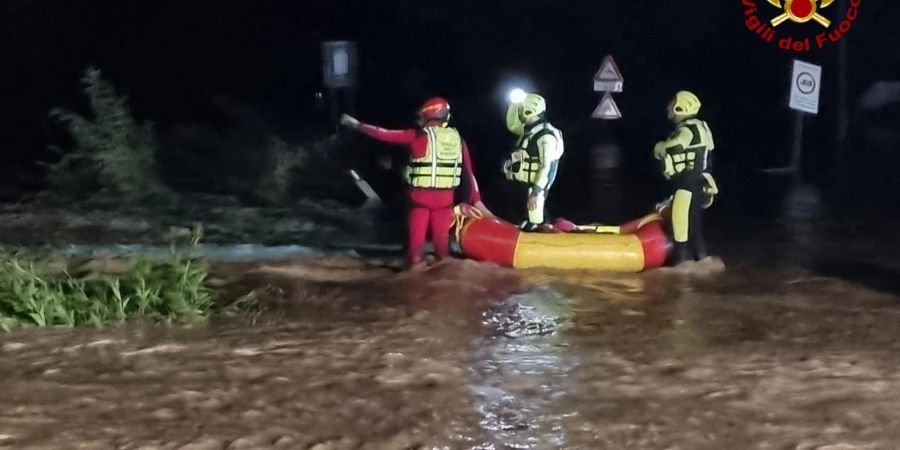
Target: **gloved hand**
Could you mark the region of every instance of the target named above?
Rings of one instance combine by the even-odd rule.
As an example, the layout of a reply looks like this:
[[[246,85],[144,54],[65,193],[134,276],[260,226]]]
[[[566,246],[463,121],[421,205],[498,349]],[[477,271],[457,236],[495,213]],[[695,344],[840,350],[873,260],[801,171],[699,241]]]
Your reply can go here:
[[[718,194],[719,190],[714,178],[709,172],[704,172],[703,175],[705,181],[704,192],[709,195],[714,196]]]
[[[477,201],[474,206],[485,216],[483,217],[495,217],[495,215],[486,207],[482,201]]]
[[[353,129],[358,129],[361,123],[355,118],[347,114],[342,114],[340,120],[340,124],[345,127]]]
[[[711,207],[714,202],[716,197],[719,193],[719,190],[714,178],[710,173],[704,171],[703,176],[705,180],[705,184],[703,188],[703,192],[705,197],[705,202],[703,205],[703,209],[707,209]]]
[[[502,170],[504,177],[508,180],[513,180],[513,173],[511,168],[512,162],[511,160],[505,160],[503,163]]]

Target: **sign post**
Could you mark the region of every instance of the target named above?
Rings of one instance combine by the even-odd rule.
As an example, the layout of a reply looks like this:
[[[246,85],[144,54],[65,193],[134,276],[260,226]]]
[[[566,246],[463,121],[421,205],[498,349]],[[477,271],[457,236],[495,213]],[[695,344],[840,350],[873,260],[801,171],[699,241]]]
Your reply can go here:
[[[594,90],[600,92],[622,92],[623,88],[624,80],[620,71],[611,55],[607,55],[602,63],[600,68],[594,76]]]
[[[794,60],[792,79],[790,102],[790,107],[795,110],[812,114],[818,114],[821,85],[821,75],[822,67],[796,60]]]
[[[805,114],[818,114],[821,85],[821,66],[807,63],[794,59],[789,107],[796,110],[796,114],[792,158],[793,177],[796,181],[800,181],[802,173],[801,155]]]
[[[621,148],[615,141],[613,126],[598,126],[592,148],[593,169],[591,173],[591,180],[594,185],[590,197],[594,211],[616,214],[621,197],[621,193],[618,187],[619,174],[618,170],[621,156]],[[624,79],[621,72],[611,55],[606,55],[593,78],[593,91],[598,92],[603,92],[603,96],[591,115],[592,119],[611,120],[617,120],[623,117],[620,109],[613,99],[612,93],[619,93],[623,91]]]
[[[792,174],[796,182],[801,181],[801,164],[802,144],[805,118],[807,114],[818,115],[821,82],[822,68],[816,65],[794,60],[791,78],[791,85],[789,107],[795,111],[795,117],[791,158],[791,165],[783,168],[765,169],[764,172],[771,174]]]
[[[593,79],[594,91],[599,92],[606,92],[598,105],[593,112],[591,117],[597,119],[614,120],[623,118],[621,112],[610,93],[614,92],[618,93],[623,91],[624,79],[620,71],[611,55],[607,55]]]
[[[330,116],[333,125],[337,124],[340,111],[340,91],[345,93],[345,106],[352,114],[353,110],[353,91],[357,82],[357,60],[356,43],[351,41],[326,41],[322,43],[323,66],[323,81],[329,92]]]

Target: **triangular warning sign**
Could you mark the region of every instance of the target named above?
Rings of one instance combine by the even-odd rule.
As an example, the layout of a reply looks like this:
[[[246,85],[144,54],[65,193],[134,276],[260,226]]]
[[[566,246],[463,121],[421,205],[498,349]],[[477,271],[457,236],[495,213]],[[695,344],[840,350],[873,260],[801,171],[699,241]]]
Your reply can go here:
[[[614,101],[610,93],[606,93],[593,113],[591,117],[597,119],[613,120],[623,118],[620,110]]]
[[[600,68],[594,77],[594,81],[624,81],[623,77],[611,55],[607,55],[604,60]]]
[[[623,87],[624,79],[620,71],[611,55],[607,55],[604,60],[599,69],[594,76],[594,91],[621,92]]]

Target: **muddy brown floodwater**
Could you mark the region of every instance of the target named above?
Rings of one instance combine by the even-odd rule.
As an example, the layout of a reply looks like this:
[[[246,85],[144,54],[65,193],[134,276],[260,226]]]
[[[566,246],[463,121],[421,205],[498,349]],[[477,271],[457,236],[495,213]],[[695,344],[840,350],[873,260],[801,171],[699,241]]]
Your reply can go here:
[[[725,271],[712,261],[684,271],[662,270],[639,275],[539,271],[515,272],[473,262],[453,261],[422,272],[401,274],[374,261],[332,258],[219,266],[214,273],[225,291],[239,293],[258,288],[267,309],[242,319],[215,319],[207,326],[182,329],[134,325],[106,331],[28,330],[1,336],[0,448],[33,449],[712,449],[900,449],[900,308],[889,286],[830,275],[852,272],[853,267],[801,266],[789,268],[750,262],[730,262]],[[789,251],[776,242],[770,251]]]

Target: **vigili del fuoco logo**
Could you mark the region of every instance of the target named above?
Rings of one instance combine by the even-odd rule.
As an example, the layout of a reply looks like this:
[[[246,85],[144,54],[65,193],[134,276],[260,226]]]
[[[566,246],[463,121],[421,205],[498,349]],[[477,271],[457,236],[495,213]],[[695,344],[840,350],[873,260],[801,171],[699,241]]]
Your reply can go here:
[[[844,11],[839,11],[834,0],[741,0],[744,7],[745,23],[748,29],[754,32],[764,41],[778,45],[780,49],[797,52],[808,52],[814,49],[821,49],[840,40],[849,32],[857,18],[862,0],[849,0],[849,7]],[[794,27],[786,26],[787,21],[799,25]],[[757,3],[763,4],[758,8]]]

